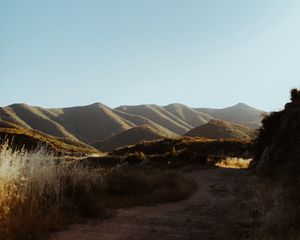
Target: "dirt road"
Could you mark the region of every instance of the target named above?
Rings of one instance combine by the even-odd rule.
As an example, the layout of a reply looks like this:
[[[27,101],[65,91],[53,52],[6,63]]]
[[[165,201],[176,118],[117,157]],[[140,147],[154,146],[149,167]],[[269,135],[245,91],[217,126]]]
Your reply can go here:
[[[68,230],[56,233],[50,238],[53,240],[135,240],[174,240],[228,240],[234,239],[231,232],[228,227],[231,211],[234,211],[235,202],[239,200],[237,192],[239,185],[239,177],[245,174],[245,170],[241,170],[220,168],[221,169],[211,169],[199,170],[187,173],[188,177],[194,178],[198,185],[198,188],[194,194],[187,199],[183,201],[175,203],[169,203],[151,207],[138,207],[118,210],[112,218],[102,221],[94,221],[88,224],[80,224],[71,226]]]

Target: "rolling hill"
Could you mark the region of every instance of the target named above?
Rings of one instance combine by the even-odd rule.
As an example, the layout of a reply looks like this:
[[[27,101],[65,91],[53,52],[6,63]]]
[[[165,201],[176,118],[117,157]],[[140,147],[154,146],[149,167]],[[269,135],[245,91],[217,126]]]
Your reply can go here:
[[[33,129],[55,136],[60,137],[64,137],[69,138],[73,140],[78,140],[69,132],[62,126],[57,122],[52,120],[52,115],[51,111],[46,110],[39,107],[33,107],[26,104],[13,104],[11,105],[0,109],[0,119],[17,124],[17,125],[31,129]]]
[[[30,150],[34,149],[37,147],[44,147],[53,151],[57,153],[72,154],[72,155],[77,154],[81,155],[84,154],[99,153],[99,151],[87,144],[69,139],[70,138],[62,138],[56,137],[43,133],[39,131],[26,128],[16,125],[12,123],[0,120],[0,147],[8,141],[13,143],[12,146],[18,149],[24,148]]]
[[[130,145],[134,145],[145,141],[149,141],[163,138],[163,136],[159,135],[160,134],[150,127],[146,125],[141,125],[143,126],[138,126],[122,132],[106,140],[93,143],[92,145],[96,148],[103,151],[111,151],[118,148]]]
[[[262,117],[262,111],[255,109],[244,104],[240,104],[227,108],[221,109],[191,108],[182,104],[172,104],[165,106],[152,105],[122,106],[113,109],[101,103],[95,103],[90,105],[64,108],[56,108],[48,109],[32,106],[25,104],[13,104],[6,107],[0,108],[0,119],[5,121],[27,129],[39,131],[49,135],[70,140],[74,142],[90,144],[97,142],[107,141],[115,136],[118,140],[118,134],[123,133],[131,129],[137,129],[131,132],[141,136],[136,136],[136,139],[141,140],[142,133],[141,129],[145,130],[145,126],[149,127],[154,133],[162,137],[174,138],[185,134],[195,128],[206,124],[213,119],[220,119],[246,126],[257,128]]]
[[[166,110],[181,120],[193,127],[196,127],[203,124],[208,123],[206,122],[212,119],[212,117],[211,116],[205,113],[201,112],[198,111],[185,105],[176,103],[177,104],[171,104],[164,107],[165,111]]]
[[[248,128],[244,126],[227,122],[223,120],[219,120],[213,119],[207,123],[198,127],[195,128],[186,133],[185,136],[198,137],[202,137],[212,139],[231,139],[250,140],[254,138],[255,134],[255,130]]]
[[[96,103],[91,105],[80,107],[76,107],[57,109],[50,109],[50,111],[55,112],[56,116],[55,120],[60,124],[65,127],[65,129],[74,134],[78,139],[87,143],[90,143],[98,140],[105,139],[123,131],[131,128],[136,125],[132,123],[114,113],[114,111],[108,107],[100,103]]]
[[[192,126],[180,119],[175,116],[162,107],[156,105],[151,104],[151,105],[128,106],[121,106],[115,109],[117,110],[131,114],[145,117],[154,122],[168,129],[177,134],[183,134],[189,130]]]
[[[121,117],[131,122],[137,126],[146,125],[152,128],[153,129],[161,135],[165,137],[174,138],[172,137],[177,137],[179,136],[167,128],[164,127],[146,118],[146,117],[134,115],[126,113],[116,110],[114,110],[115,113]]]
[[[266,112],[251,107],[243,103],[237,103],[239,104],[226,108],[220,109],[198,108],[196,110],[207,114],[213,117],[214,118],[224,120],[230,122],[239,124],[247,126],[253,128],[257,128],[261,125],[262,115]]]

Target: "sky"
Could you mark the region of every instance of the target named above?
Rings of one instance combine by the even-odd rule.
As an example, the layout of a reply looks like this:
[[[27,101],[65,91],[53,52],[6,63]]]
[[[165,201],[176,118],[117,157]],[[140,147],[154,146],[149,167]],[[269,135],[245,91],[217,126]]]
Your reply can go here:
[[[90,104],[96,102],[101,102],[111,107],[123,105],[183,103],[192,107],[207,107],[222,108],[241,102],[263,110],[270,111],[281,109],[289,99],[289,92],[292,87],[300,87],[300,1],[294,0],[157,0],[0,0],[0,107],[15,103],[26,103],[32,105],[46,107],[63,107]]]

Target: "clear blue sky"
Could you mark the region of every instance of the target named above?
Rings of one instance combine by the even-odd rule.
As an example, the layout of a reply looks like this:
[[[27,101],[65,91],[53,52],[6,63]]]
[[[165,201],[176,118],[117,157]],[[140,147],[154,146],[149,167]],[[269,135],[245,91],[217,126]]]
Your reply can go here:
[[[0,106],[20,102],[47,107],[83,105],[100,102],[112,107],[124,104],[129,105],[152,103],[163,105],[174,102],[179,102],[194,107],[223,107],[242,102],[264,110],[277,110],[288,100],[290,87],[300,87],[300,1],[296,0],[166,0],[28,0],[0,0]]]

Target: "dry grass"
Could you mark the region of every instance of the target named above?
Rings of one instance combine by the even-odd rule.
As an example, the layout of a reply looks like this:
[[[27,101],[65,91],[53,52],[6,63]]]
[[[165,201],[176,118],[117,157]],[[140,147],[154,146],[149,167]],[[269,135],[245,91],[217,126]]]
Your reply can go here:
[[[241,186],[239,193],[240,197],[239,201],[236,205],[236,210],[230,214],[231,221],[229,226],[233,228],[232,231],[236,234],[236,239],[243,240],[295,240],[300,239],[299,235],[300,213],[299,204],[293,200],[290,194],[291,190],[290,187],[287,187],[273,181],[273,180],[255,176],[249,176],[244,179],[239,179]]]
[[[114,207],[114,208],[135,206],[142,205],[153,205],[164,202],[169,202],[178,201],[183,199],[194,191],[197,185],[193,181],[173,172],[156,169],[140,170],[134,169],[126,172],[115,172],[106,179],[108,186],[107,192],[110,197],[110,201],[103,204],[108,204],[109,207]]]
[[[74,165],[70,166],[65,163],[57,163],[54,156],[42,149],[34,152],[29,152],[22,150],[15,152],[5,143],[0,151],[0,239],[42,239],[46,232],[57,230],[71,223],[80,221],[92,217],[107,217],[110,213],[109,209],[127,206],[155,204],[160,202],[180,200],[192,192],[195,186],[192,182],[176,174],[168,172],[155,170],[133,170],[129,171],[93,169],[88,169]]]
[[[251,159],[238,158],[234,157],[235,158],[230,157],[226,157],[226,158],[216,163],[216,166],[224,168],[229,168],[242,169],[246,169],[248,168],[250,163],[253,160]]]
[[[16,151],[12,151],[6,143],[2,148],[0,155],[1,162],[0,169],[0,212],[1,216],[0,223],[0,233],[1,239],[14,239],[37,238],[40,232],[48,231],[60,225],[64,222],[64,217],[67,217],[65,205],[74,206],[75,215],[80,216],[82,212],[80,200],[75,198],[75,194],[83,194],[88,200],[91,193],[91,189],[101,185],[102,175],[74,167],[70,169],[66,166],[58,165],[55,160],[55,157],[43,149],[31,153],[24,150]]]
[[[0,141],[1,143],[7,140],[9,140],[12,147],[19,149],[23,146],[27,149],[31,150],[36,148],[41,145],[48,149],[52,151],[58,152],[62,152],[66,154],[82,153],[86,153],[90,154],[94,153],[98,153],[98,151],[92,147],[81,142],[78,142],[70,139],[64,138],[55,137],[41,132],[36,130],[28,129],[19,126],[5,127],[0,128]]]

